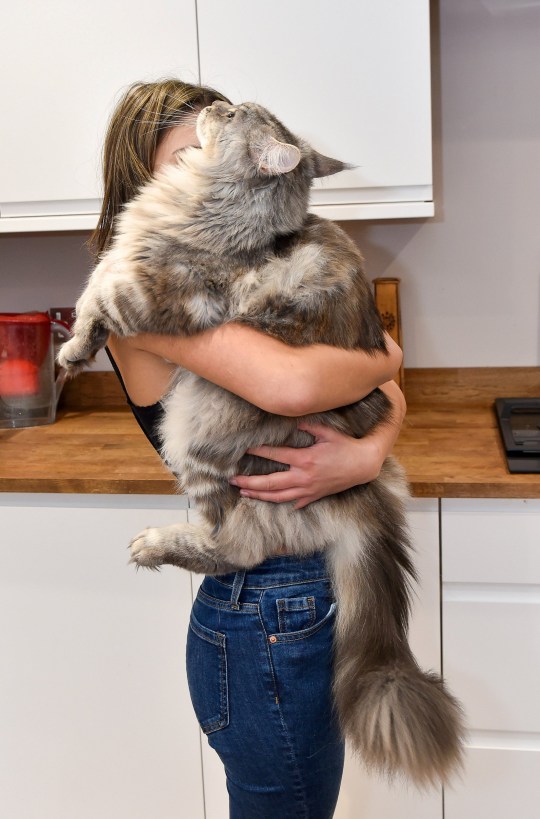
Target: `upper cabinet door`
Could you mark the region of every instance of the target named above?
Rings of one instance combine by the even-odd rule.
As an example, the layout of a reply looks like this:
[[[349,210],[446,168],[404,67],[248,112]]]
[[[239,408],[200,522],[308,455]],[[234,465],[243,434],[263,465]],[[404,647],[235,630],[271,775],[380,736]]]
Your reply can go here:
[[[65,0],[37,3],[31,0],[13,3],[0,28],[0,46],[5,68],[0,77],[0,103],[5,122],[0,135],[0,231],[93,228],[100,208],[100,157],[107,120],[123,89],[135,81],[174,76],[193,82],[203,81],[225,92],[233,101],[256,100],[273,110],[289,128],[310,141],[318,150],[353,164],[355,169],[317,183],[312,200],[323,216],[339,219],[432,216],[429,14],[429,0],[293,0],[274,0],[273,4],[231,0],[158,0],[150,5],[139,0],[95,0],[88,10]]]
[[[3,119],[0,147],[0,210],[2,217],[57,216],[63,214],[95,214],[100,210],[100,157],[107,120],[114,105],[125,88],[136,80],[150,80],[171,75],[198,82],[195,0],[158,0],[149,4],[140,0],[95,0],[88,6],[74,4],[71,0],[49,0],[45,4],[31,0],[17,0],[3,17],[0,33],[0,46],[4,68],[0,77],[0,96]]]
[[[311,198],[318,212],[331,218],[369,218],[432,215],[431,118],[430,79],[429,0],[294,0],[275,0],[271,3],[247,3],[243,0],[198,0],[198,19],[201,80],[227,94],[233,102],[256,101],[273,111],[289,129],[308,140],[317,150],[353,164],[356,168],[318,183]]]

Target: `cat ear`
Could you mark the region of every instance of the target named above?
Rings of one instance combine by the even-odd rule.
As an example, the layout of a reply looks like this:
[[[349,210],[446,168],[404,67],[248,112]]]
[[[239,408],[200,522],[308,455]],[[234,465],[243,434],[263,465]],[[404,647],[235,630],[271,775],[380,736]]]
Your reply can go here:
[[[256,163],[260,172],[271,176],[285,174],[296,168],[301,159],[301,152],[295,145],[280,142],[273,137],[269,137],[263,145],[251,147],[251,154],[252,158]]]
[[[332,175],[344,170],[352,169],[354,166],[336,159],[325,156],[313,150],[312,154],[312,158],[314,166],[314,171],[313,178],[319,178]]]

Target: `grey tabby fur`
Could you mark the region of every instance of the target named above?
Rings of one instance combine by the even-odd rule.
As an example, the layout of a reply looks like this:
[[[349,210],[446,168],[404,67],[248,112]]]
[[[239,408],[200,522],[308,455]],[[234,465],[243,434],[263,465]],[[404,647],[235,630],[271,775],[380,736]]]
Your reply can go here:
[[[306,213],[311,180],[344,169],[343,163],[323,156],[292,134],[270,113],[252,102],[236,106],[217,101],[199,114],[196,127],[203,150],[188,148],[173,166],[164,167],[119,216],[114,242],[92,274],[78,303],[74,337],[61,350],[59,362],[74,374],[92,358],[111,331],[123,337],[143,332],[188,335],[232,321],[249,325],[294,346],[320,343],[375,352],[386,350],[383,331],[357,248],[336,225]],[[338,604],[335,628],[335,701],[343,731],[368,766],[391,776],[403,773],[421,786],[445,779],[461,764],[462,711],[437,674],[421,672],[407,642],[411,582],[415,577],[404,511],[408,484],[396,460],[388,457],[377,480],[320,500],[296,512],[290,503],[274,504],[243,498],[227,480],[234,475],[277,471],[285,466],[245,454],[247,449],[264,444],[306,447],[313,437],[297,428],[297,419],[273,415],[180,368],[165,401],[161,453],[185,490],[196,499],[203,522],[144,530],[131,544],[132,562],[153,568],[170,563],[199,573],[218,574],[256,566],[283,544],[291,554],[307,555],[324,548]],[[390,403],[378,388],[357,404],[307,417],[359,438],[389,420]]]

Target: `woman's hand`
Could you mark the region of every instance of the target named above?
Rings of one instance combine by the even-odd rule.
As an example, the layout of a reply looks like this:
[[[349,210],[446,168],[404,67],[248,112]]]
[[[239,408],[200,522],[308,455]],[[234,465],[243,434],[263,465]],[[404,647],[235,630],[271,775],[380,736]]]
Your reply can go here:
[[[299,509],[321,498],[370,481],[377,477],[385,459],[390,453],[399,433],[406,409],[405,398],[395,383],[391,382],[380,387],[392,401],[392,416],[389,422],[382,425],[364,438],[356,439],[325,426],[305,423],[299,424],[299,428],[314,435],[315,441],[310,447],[301,448],[264,446],[248,450],[249,453],[290,465],[290,470],[266,475],[236,476],[231,480],[232,484],[239,487],[243,496],[271,502],[296,501],[294,509]]]

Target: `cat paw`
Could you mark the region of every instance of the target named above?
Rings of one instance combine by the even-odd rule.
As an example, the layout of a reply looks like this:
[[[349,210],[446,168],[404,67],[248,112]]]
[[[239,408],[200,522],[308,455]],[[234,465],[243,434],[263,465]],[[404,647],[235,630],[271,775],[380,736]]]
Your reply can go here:
[[[163,538],[158,528],[147,528],[133,539],[130,544],[131,556],[129,563],[134,563],[138,569],[141,566],[155,570],[159,570],[160,566],[165,562],[167,555],[167,543]]]
[[[57,358],[58,363],[71,375],[75,375],[92,362],[96,354],[107,342],[109,331],[101,319],[78,317],[75,325],[73,337],[67,341],[61,346]]]
[[[90,364],[91,358],[91,352],[85,344],[76,336],[62,344],[57,356],[57,361],[59,365],[65,369],[70,376],[75,376],[85,368],[85,366]]]

